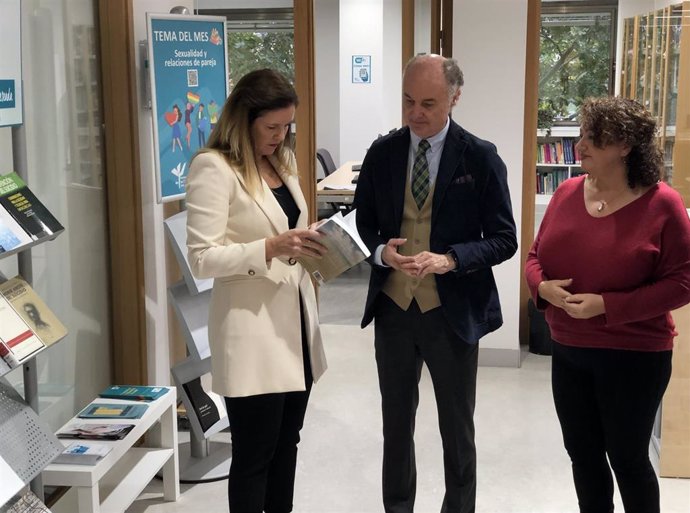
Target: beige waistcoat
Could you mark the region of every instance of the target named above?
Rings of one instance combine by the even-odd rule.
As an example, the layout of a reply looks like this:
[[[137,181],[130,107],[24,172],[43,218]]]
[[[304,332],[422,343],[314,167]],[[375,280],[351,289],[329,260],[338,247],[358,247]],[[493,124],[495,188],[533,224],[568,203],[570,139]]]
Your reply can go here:
[[[400,234],[400,238],[406,238],[407,242],[399,248],[399,253],[406,256],[414,255],[420,252],[430,250],[429,246],[431,226],[432,200],[435,186],[435,182],[431,187],[425,202],[420,210],[417,206],[408,183],[406,188]],[[382,289],[402,310],[407,310],[414,298],[421,311],[426,312],[441,305],[436,286],[434,275],[430,274],[421,279],[411,277],[397,270],[392,270]]]

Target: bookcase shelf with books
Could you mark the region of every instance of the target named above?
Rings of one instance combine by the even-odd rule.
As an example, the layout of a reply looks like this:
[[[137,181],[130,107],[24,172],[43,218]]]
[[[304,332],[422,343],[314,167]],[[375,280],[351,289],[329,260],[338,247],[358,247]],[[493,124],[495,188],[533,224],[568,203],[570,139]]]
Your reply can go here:
[[[579,133],[579,127],[555,127],[548,132],[542,130],[538,131],[537,142],[536,190],[538,195],[551,195],[561,183],[569,178],[583,173],[579,165],[580,160],[575,147]]]

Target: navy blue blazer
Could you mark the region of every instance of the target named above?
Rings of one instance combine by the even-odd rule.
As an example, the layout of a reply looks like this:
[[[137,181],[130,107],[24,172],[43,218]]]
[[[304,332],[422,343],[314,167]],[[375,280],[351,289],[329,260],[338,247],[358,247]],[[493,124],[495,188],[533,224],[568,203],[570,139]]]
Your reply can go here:
[[[433,197],[430,242],[430,251],[436,253],[455,252],[459,263],[457,271],[435,276],[438,292],[445,317],[458,336],[467,343],[474,344],[484,335],[499,328],[503,323],[497,288],[491,267],[509,259],[517,250],[516,230],[507,181],[506,167],[492,143],[477,138],[451,120],[442,153]],[[366,304],[361,326],[365,327],[373,320],[375,302],[392,268],[375,265],[372,257],[378,246],[400,236],[405,189],[409,184],[407,174],[410,133],[408,128],[404,127],[373,142],[364,159],[358,180],[354,201],[358,231],[372,254],[369,260],[372,268]]]

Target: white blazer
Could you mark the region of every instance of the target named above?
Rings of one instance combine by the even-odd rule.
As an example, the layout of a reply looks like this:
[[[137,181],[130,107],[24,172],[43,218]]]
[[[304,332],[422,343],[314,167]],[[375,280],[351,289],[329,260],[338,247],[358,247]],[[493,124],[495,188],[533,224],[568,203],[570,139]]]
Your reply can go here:
[[[193,274],[199,278],[214,278],[208,328],[212,367],[212,388],[214,392],[230,397],[305,390],[299,301],[302,296],[312,372],[315,382],[322,375],[326,368],[314,289],[310,277],[300,264],[290,265],[287,258],[275,258],[266,263],[265,239],[288,231],[288,219],[267,184],[262,179],[263,195],[255,198],[248,193],[243,179],[218,152],[207,152],[196,156],[191,163],[187,184],[187,238],[188,256]],[[296,227],[306,228],[308,219],[306,202],[300,188],[298,178],[280,167],[276,158],[270,158],[301,211]]]

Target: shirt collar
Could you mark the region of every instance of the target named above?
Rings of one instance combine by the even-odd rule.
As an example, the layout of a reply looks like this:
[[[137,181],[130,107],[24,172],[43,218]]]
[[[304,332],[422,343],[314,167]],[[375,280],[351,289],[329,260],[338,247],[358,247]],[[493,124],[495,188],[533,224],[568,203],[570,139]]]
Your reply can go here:
[[[433,153],[442,147],[449,129],[450,121],[449,116],[444,127],[441,131],[427,139],[430,145],[430,151]],[[410,129],[411,147],[415,153],[419,144],[422,138],[418,136]]]

